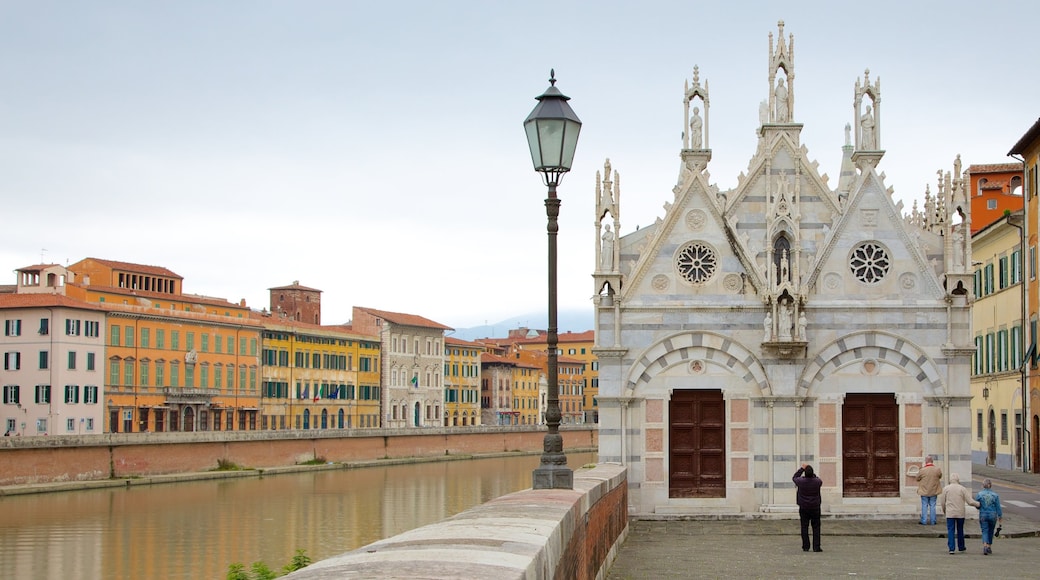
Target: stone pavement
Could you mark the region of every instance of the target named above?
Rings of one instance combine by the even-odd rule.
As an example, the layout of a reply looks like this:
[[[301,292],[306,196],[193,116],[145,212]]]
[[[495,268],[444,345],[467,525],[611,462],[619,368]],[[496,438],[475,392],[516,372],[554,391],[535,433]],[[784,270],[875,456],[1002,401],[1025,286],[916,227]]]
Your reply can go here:
[[[920,526],[917,519],[861,519],[853,517],[824,517],[822,524],[822,553],[802,552],[797,515],[782,519],[646,519],[630,521],[629,534],[607,576],[607,580],[631,580],[649,578],[969,578],[1026,578],[1040,576],[1040,522],[1031,522],[1010,515],[1004,517],[1001,537],[994,540],[993,555],[982,556],[978,520],[966,520],[967,551],[953,555],[948,554],[945,523],[941,518],[936,526]],[[1009,471],[974,465],[973,480],[979,482],[986,477],[1018,485],[1040,488],[1040,475]]]

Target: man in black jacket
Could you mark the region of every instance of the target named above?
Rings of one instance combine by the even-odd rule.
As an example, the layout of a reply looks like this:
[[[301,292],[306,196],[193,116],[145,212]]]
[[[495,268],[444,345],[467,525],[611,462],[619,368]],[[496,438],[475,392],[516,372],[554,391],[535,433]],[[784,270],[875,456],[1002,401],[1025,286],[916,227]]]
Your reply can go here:
[[[822,486],[822,480],[816,476],[812,466],[807,464],[802,464],[800,468],[796,471],[792,479],[797,488],[796,496],[801,523],[802,550],[807,552],[810,548],[808,530],[810,523],[813,531],[812,546],[814,552],[822,552],[820,541],[821,497],[820,490]]]

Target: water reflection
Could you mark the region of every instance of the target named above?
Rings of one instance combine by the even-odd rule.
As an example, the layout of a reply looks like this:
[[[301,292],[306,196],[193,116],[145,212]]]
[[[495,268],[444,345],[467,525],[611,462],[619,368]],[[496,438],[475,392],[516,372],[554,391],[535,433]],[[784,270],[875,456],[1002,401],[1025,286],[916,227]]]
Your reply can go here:
[[[496,497],[531,487],[531,471],[539,464],[538,455],[433,463],[251,478],[7,497],[0,499],[0,578],[94,579],[125,578],[224,578],[229,563],[263,561],[276,570],[289,561],[296,549],[305,549],[313,559],[325,558],[419,526],[438,521]],[[573,469],[595,461],[595,453],[568,454],[569,464]]]

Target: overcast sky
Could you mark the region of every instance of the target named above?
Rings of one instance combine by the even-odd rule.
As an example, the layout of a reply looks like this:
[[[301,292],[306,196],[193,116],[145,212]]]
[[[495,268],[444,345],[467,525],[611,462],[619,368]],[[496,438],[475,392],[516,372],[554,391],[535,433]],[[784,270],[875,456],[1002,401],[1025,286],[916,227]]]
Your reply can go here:
[[[734,187],[755,151],[759,102],[768,97],[768,36],[781,18],[795,38],[795,121],[803,123],[802,142],[836,187],[845,125],[853,120],[854,85],[867,67],[882,82],[881,147],[887,151],[879,166],[906,211],[961,153],[964,165],[1009,162],[1006,153],[1040,115],[1035,28],[1040,19],[1040,2],[770,2],[364,1],[1,1],[0,10],[0,268],[11,285],[15,269],[42,262],[72,263],[88,256],[166,267],[184,277],[184,291],[267,307],[269,288],[294,282],[323,290],[323,323],[346,323],[354,305],[417,314],[460,329],[546,308],[545,189],[532,167],[521,124],[547,86],[550,67],[583,123],[574,170],[561,183],[559,308],[592,308],[595,174],[608,156],[621,177],[621,232],[628,233],[661,217],[677,178],[683,126],[682,91],[696,64],[710,88],[711,179],[723,190]],[[545,328],[543,320],[517,320],[519,324]]]

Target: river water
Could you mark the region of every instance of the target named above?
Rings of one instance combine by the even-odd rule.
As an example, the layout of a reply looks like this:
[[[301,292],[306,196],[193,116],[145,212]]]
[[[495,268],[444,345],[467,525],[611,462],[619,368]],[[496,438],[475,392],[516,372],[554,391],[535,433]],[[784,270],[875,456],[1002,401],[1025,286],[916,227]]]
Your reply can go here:
[[[261,478],[242,478],[18,496],[0,497],[0,579],[224,579],[229,564],[262,561],[276,570],[288,563],[298,548],[317,561],[420,526],[436,522],[494,498],[531,487],[532,470],[539,464],[539,455],[532,455],[274,475]],[[568,464],[573,470],[596,460],[595,453],[568,454]]]

